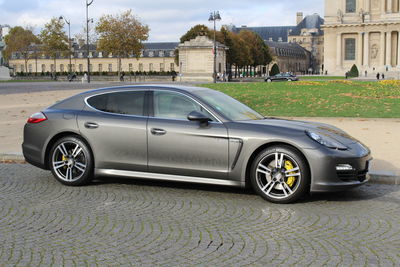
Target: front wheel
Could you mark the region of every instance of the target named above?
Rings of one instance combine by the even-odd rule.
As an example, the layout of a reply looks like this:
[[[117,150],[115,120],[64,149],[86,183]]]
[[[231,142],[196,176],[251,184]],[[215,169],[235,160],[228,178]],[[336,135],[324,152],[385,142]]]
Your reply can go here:
[[[267,79],[267,80],[265,81],[269,83],[273,81],[271,79]]]
[[[251,183],[256,192],[265,199],[274,203],[291,203],[301,198],[309,191],[310,179],[309,169],[303,155],[291,147],[281,145],[283,146],[276,146],[266,149],[259,153],[252,164],[251,173]]]
[[[91,181],[93,173],[93,158],[88,146],[88,145],[79,138],[74,136],[68,136],[62,138],[55,143],[52,148],[50,154],[50,167],[53,174],[56,179],[65,185],[78,186],[87,184]]]

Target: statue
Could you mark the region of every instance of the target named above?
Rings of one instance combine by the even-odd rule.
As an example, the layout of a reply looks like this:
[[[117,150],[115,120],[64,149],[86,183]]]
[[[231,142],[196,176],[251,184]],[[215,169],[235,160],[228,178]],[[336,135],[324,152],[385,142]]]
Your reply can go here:
[[[377,44],[373,44],[371,47],[371,57],[372,59],[376,59],[377,57],[379,52],[379,48]]]
[[[343,16],[344,16],[342,11],[343,10],[339,9],[338,8],[337,15],[338,22],[343,23]]]
[[[366,14],[367,16],[369,13],[364,11],[363,9],[360,9],[359,15],[362,23],[365,23]]]

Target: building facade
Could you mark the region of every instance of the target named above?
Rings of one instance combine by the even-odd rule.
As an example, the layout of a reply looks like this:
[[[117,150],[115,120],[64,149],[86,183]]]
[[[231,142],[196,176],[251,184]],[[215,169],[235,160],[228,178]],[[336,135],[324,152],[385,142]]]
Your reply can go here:
[[[288,41],[290,43],[294,43],[298,44],[305,49],[311,53],[311,59],[310,64],[309,71],[313,73],[323,73],[324,71],[323,60],[324,52],[324,33],[321,27],[324,23],[324,20],[317,14],[309,15],[303,18],[303,12],[298,12],[296,17],[298,23],[296,27],[289,32]]]
[[[395,76],[395,72],[400,70],[400,55],[399,36],[400,26],[400,0],[325,0],[325,24],[323,27],[325,35],[324,61],[325,68],[328,74],[337,75],[344,75],[354,64],[362,74],[375,75],[377,72],[386,73],[386,77]]]
[[[31,46],[31,56],[26,67],[24,58],[19,53],[13,53],[9,63],[14,73],[47,73],[52,72],[67,73],[70,67],[73,72],[82,73],[87,71],[87,45],[79,46],[76,42],[73,46],[73,53],[71,59],[71,66],[69,64],[70,60],[68,55],[60,53],[54,65],[54,60],[41,52],[40,46]],[[134,54],[121,60],[121,70],[128,73],[133,72],[162,72],[167,72],[178,71],[178,67],[175,63],[175,50],[179,43],[171,42],[167,43],[145,43],[138,60]],[[107,54],[96,50],[96,46],[92,45],[89,48],[90,68],[91,72],[100,74],[105,73],[114,73],[118,71],[118,60],[116,56],[111,54]]]

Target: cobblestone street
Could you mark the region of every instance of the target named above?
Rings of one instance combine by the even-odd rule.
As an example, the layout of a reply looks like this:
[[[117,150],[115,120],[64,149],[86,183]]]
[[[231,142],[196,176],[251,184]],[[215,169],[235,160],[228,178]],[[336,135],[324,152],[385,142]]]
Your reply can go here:
[[[66,187],[55,181],[50,172],[43,171],[29,165],[0,164],[0,266],[79,266],[134,265],[147,266],[151,265],[172,266],[202,265],[213,266],[269,265],[298,266],[400,266],[400,186],[378,185],[369,185],[343,193],[314,195],[297,204],[279,205],[268,203],[248,190],[234,188],[135,180],[105,179],[84,187]]]

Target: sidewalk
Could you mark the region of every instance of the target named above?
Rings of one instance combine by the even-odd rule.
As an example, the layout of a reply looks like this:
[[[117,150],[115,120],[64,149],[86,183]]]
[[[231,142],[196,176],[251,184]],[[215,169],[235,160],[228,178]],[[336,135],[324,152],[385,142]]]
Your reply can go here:
[[[315,121],[334,125],[342,129],[365,144],[371,149],[374,159],[371,165],[371,172],[375,177],[379,177],[382,181],[396,177],[396,183],[400,183],[400,118],[394,119],[378,119],[348,118],[288,118],[293,119],[309,121]],[[21,142],[22,144],[23,127],[27,119],[30,115],[43,109],[54,103],[67,97],[86,90],[85,89],[63,91],[65,90],[0,95],[0,161],[15,160],[22,160]]]

